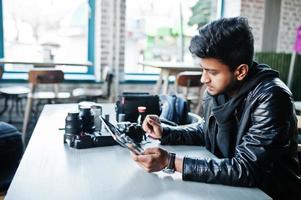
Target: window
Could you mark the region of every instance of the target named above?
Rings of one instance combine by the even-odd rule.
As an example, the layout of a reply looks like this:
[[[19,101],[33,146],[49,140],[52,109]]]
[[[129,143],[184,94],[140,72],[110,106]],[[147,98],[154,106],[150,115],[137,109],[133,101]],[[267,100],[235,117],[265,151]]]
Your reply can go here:
[[[52,61],[66,63],[87,63],[88,60],[93,63],[94,55],[93,47],[94,45],[89,37],[93,37],[95,35],[88,30],[93,30],[94,14],[94,0],[14,0],[2,0],[3,26],[3,46],[4,56],[6,60],[15,61],[34,61],[39,62],[43,61],[47,62]],[[67,73],[93,73],[92,67],[80,66],[69,66],[60,66],[63,71]],[[27,72],[32,66],[20,64],[5,64],[4,72]]]
[[[193,22],[201,22],[199,23],[216,18],[216,9],[214,9],[218,0],[214,1],[210,0],[164,0],[166,1],[158,0],[127,0],[126,15],[126,26],[125,61],[125,73],[148,73],[152,72],[159,73],[153,68],[145,67],[139,63],[146,61],[188,62],[194,62],[188,49],[191,38],[196,32],[198,25]],[[195,16],[195,13],[200,12],[203,14]]]

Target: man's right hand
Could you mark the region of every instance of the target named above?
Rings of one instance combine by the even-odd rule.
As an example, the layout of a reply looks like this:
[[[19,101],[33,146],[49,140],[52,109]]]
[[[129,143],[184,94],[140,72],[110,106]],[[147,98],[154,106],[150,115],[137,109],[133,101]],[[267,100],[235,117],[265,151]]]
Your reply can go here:
[[[163,128],[162,128],[160,120],[158,116],[156,115],[147,115],[143,123],[142,127],[145,132],[149,134],[149,136],[155,139],[160,139],[162,136]]]

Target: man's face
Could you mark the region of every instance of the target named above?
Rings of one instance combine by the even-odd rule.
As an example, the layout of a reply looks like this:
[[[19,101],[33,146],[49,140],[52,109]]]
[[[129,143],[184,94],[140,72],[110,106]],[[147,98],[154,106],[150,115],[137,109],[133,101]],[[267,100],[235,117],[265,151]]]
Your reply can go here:
[[[234,72],[231,72],[229,67],[218,60],[213,58],[204,58],[200,59],[200,65],[203,70],[202,75],[201,82],[207,86],[207,89],[210,95],[217,95],[223,93],[227,93],[231,94],[236,89],[237,81],[237,80],[234,75]]]

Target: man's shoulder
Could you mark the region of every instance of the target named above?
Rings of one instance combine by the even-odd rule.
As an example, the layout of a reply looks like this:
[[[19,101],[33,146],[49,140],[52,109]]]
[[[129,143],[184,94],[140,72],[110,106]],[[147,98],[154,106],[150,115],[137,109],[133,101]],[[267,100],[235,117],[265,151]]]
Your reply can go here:
[[[270,78],[262,80],[256,87],[255,87],[250,91],[248,97],[255,100],[256,99],[258,99],[256,97],[264,98],[270,96],[287,96],[285,97],[290,98],[292,97],[292,93],[291,92],[284,82],[278,78]]]
[[[291,93],[289,89],[286,85],[281,79],[277,77],[272,77],[274,78],[268,78],[261,81],[254,89],[255,91],[257,90],[262,91],[260,90],[265,90],[265,92],[269,91],[273,92],[274,91],[280,91],[287,92]]]

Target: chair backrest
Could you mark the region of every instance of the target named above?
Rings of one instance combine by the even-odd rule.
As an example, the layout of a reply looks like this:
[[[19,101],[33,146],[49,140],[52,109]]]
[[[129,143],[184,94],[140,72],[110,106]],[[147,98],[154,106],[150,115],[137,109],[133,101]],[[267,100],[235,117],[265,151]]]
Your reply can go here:
[[[202,84],[200,80],[202,76],[202,72],[192,71],[186,71],[182,72],[177,75],[176,82],[178,86],[187,87],[200,87]]]
[[[186,71],[179,73],[176,78],[176,90],[177,94],[181,94],[188,101],[189,107],[189,108],[194,107],[195,111],[194,112],[198,113],[201,107],[197,105],[200,104],[202,97],[202,92],[203,85],[201,82],[202,72],[198,71]],[[195,91],[190,91],[193,87]],[[180,86],[182,90],[180,92]]]
[[[188,112],[188,122],[189,124],[196,123],[200,123],[204,121],[204,119],[200,116],[194,113],[190,112]]]
[[[62,70],[52,69],[46,68],[48,69],[33,69],[29,71],[28,79],[29,83],[30,83],[34,85],[39,84],[53,84],[60,83],[64,81],[64,74]]]
[[[179,73],[176,78],[176,92],[179,93],[179,86],[183,88],[183,94],[186,100],[188,97],[190,88],[195,87],[193,88],[197,88],[200,90],[201,86],[203,85],[200,80],[202,76],[202,72],[196,71],[186,71]],[[198,96],[200,95],[200,91],[198,92]]]

